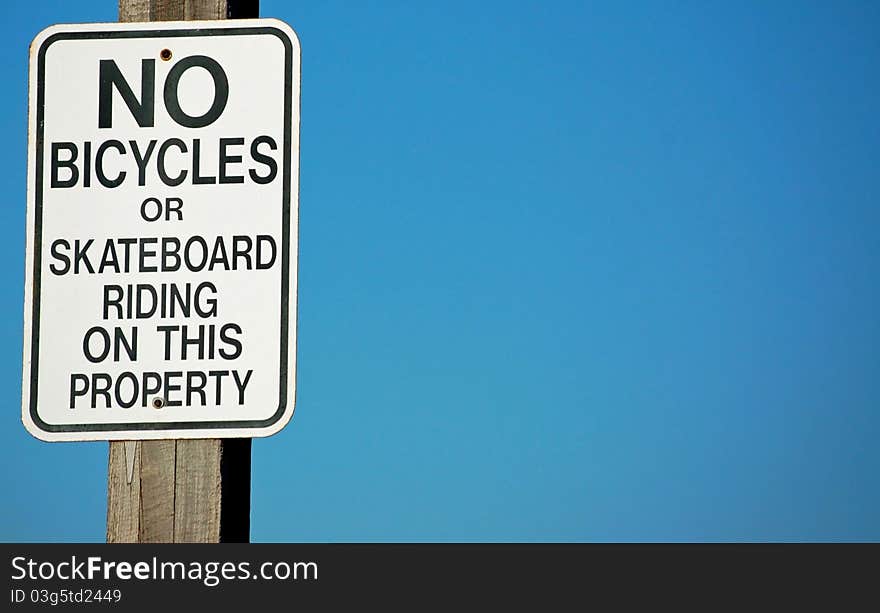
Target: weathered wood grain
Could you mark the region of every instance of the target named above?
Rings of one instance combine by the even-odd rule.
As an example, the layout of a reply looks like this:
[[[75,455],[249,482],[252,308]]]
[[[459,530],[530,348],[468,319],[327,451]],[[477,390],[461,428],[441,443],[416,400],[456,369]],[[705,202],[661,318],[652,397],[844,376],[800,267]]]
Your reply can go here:
[[[222,500],[220,467],[223,442],[219,440],[178,440],[177,445],[173,542],[220,542],[220,517]]]
[[[137,542],[139,537],[140,499],[140,454],[136,448],[133,479],[130,485],[127,481],[126,466],[124,455],[124,443],[110,443],[108,471],[107,541],[112,543],[117,542]]]
[[[139,444],[140,466],[139,529],[137,542],[173,542],[176,500],[176,476],[177,440],[161,440],[159,441],[143,441]]]
[[[227,16],[227,4],[226,0],[186,0],[185,5],[185,20],[214,19],[225,19]]]

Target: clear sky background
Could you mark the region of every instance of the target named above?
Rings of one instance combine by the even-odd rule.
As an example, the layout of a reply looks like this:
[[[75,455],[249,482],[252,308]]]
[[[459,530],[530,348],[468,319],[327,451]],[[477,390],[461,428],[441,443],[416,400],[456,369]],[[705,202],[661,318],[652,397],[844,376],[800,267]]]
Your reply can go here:
[[[256,541],[603,541],[880,540],[880,34],[880,5],[875,2],[402,2],[262,1],[262,16],[282,18],[297,30],[303,47],[298,380],[296,416],[283,432],[253,445],[252,539]],[[1,389],[6,391],[0,423],[0,541],[101,541],[105,533],[107,443],[42,443],[26,433],[20,422],[28,42],[51,23],[116,20],[115,1],[7,2],[2,9],[0,124],[0,233]]]

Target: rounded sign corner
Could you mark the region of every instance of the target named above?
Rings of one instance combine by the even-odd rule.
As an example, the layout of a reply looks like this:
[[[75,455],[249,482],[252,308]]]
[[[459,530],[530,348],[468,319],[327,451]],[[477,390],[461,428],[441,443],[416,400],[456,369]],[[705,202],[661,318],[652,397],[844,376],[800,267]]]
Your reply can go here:
[[[44,54],[50,45],[57,40],[59,34],[63,33],[65,29],[64,24],[52,24],[37,33],[33,38],[29,47],[29,52],[32,58],[36,58],[39,54]]]
[[[29,411],[22,411],[21,420],[27,432],[37,439],[44,442],[54,442],[60,440],[54,432],[41,428],[32,417]]]
[[[278,416],[266,426],[253,434],[254,438],[266,438],[274,435],[286,427],[293,417],[295,412],[295,401],[287,404],[283,409],[279,406]]]
[[[295,52],[299,54],[301,49],[301,45],[299,36],[293,27],[286,22],[276,18],[268,18],[259,20],[264,27],[272,28],[283,33]]]

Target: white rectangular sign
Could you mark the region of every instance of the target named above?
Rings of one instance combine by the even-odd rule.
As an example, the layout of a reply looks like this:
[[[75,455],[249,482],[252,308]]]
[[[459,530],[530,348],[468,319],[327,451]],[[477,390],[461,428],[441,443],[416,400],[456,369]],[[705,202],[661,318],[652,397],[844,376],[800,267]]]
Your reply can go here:
[[[46,440],[114,440],[267,436],[280,430],[293,414],[295,393],[300,67],[299,41],[291,28],[278,20],[59,25],[41,32],[31,45],[30,64],[27,238],[22,406],[23,423],[34,436]]]

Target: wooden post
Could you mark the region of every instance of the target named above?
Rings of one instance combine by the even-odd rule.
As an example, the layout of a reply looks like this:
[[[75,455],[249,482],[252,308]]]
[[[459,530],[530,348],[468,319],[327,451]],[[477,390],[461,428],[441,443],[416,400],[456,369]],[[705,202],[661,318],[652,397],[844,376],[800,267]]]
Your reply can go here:
[[[173,440],[141,441],[131,447],[133,467],[131,481],[126,463],[126,442],[110,442],[108,483],[107,542],[248,542],[250,530],[251,439],[207,440]],[[199,20],[258,17],[259,0],[119,0],[119,21],[138,21]]]

